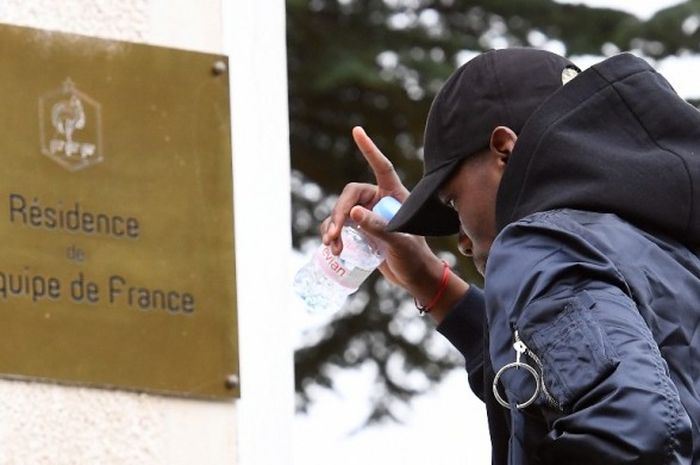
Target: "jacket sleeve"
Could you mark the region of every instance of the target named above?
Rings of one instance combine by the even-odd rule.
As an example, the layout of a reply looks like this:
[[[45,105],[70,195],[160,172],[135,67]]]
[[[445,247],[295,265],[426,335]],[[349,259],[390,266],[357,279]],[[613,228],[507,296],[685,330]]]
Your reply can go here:
[[[545,222],[531,223],[521,221],[503,231],[493,246],[487,270],[486,287],[491,357],[496,370],[515,359],[514,343],[515,331],[530,352],[522,358],[542,375],[544,389],[535,404],[515,414],[540,417],[545,431],[529,454],[548,464],[692,464],[691,424],[665,362],[648,326],[640,314],[622,275],[600,250],[583,240],[579,234]],[[524,370],[511,370],[500,379],[509,403],[520,403],[532,396],[534,383]],[[517,431],[521,443],[528,434]]]
[[[484,389],[483,377],[484,333],[485,317],[484,296],[482,290],[471,284],[469,290],[448,313],[437,329],[464,357],[470,386],[472,390],[483,401]]]

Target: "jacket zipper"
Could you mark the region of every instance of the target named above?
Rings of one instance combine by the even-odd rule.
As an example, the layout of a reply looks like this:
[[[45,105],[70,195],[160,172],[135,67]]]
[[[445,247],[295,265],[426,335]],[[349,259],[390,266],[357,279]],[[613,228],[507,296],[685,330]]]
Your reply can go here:
[[[519,361],[520,357],[520,353],[524,353],[535,362],[539,369],[540,383],[541,390],[547,403],[552,407],[560,411],[563,411],[560,405],[547,389],[544,379],[544,370],[542,362],[539,358],[522,340],[517,329],[514,332],[514,342],[513,346],[517,354],[516,356]]]

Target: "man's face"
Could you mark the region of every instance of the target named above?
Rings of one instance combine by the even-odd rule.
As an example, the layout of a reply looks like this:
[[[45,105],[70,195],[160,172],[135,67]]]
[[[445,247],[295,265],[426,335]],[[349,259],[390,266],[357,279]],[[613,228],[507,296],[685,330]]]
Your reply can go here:
[[[488,150],[472,156],[462,163],[455,173],[441,188],[438,194],[441,201],[455,210],[458,214],[461,225],[461,230],[459,236],[459,249],[462,254],[472,257],[479,273],[484,276],[489,251],[496,234],[495,208],[497,192],[507,159],[495,152]]]

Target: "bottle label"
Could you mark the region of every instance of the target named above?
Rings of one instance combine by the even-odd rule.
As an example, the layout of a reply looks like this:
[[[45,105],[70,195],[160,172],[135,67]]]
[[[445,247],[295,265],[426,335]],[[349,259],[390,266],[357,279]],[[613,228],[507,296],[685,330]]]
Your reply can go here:
[[[318,266],[324,274],[337,283],[345,287],[352,289],[357,289],[364,280],[371,274],[372,270],[368,270],[357,267],[348,267],[341,258],[333,254],[329,247],[322,245],[316,254],[315,258]]]

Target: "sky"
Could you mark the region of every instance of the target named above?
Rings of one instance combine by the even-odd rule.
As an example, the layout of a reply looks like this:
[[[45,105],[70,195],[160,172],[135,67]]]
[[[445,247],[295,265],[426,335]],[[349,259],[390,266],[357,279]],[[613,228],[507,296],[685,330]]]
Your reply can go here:
[[[593,7],[600,7],[615,9],[631,13],[643,19],[648,19],[655,13],[660,10],[684,2],[677,0],[587,0],[583,1],[579,0],[554,0],[558,3],[567,4],[584,4]]]
[[[338,371],[334,379],[338,389],[334,391],[319,389],[314,393],[315,401],[307,415],[297,415],[295,419],[294,444],[295,448],[294,465],[367,465],[382,464],[420,465],[424,464],[443,465],[490,464],[490,449],[484,405],[470,392],[465,371],[455,370],[432,392],[414,401],[410,409],[404,412],[404,424],[391,424],[355,431],[370,412],[368,403],[373,375],[369,366],[355,371]],[[700,98],[700,85],[697,78],[700,67],[700,56],[672,57],[656,63],[656,67],[671,83],[679,94],[686,98]],[[645,19],[661,9],[680,3],[676,0],[556,0],[560,3],[581,3],[591,6],[613,8],[629,12]],[[300,306],[294,309],[299,336],[297,343],[301,343],[303,329],[326,323],[331,315],[307,315]],[[582,69],[602,60],[600,56],[571,57]],[[307,258],[295,253],[293,271],[302,266]]]

